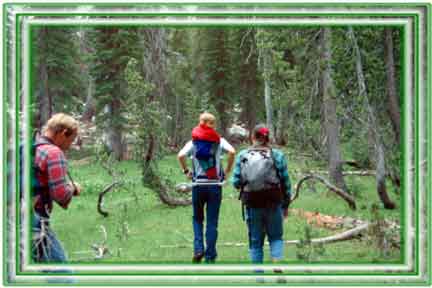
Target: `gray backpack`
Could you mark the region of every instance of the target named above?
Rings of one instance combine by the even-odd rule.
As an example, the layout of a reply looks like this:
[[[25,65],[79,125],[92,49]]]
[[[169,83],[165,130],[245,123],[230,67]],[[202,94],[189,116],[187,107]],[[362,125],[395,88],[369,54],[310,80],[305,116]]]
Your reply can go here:
[[[241,163],[241,177],[243,185],[243,192],[263,192],[278,189],[281,182],[274,162],[272,150],[264,148],[251,148],[242,156]]]

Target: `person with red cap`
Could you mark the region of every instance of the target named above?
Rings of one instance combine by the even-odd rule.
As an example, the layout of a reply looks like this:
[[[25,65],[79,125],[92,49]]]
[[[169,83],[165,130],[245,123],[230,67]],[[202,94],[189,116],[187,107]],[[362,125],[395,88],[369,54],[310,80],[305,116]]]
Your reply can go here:
[[[268,128],[261,124],[254,128],[252,136],[253,145],[247,149],[240,151],[236,158],[232,178],[233,185],[236,189],[240,189],[240,199],[246,209],[246,221],[248,230],[249,242],[249,253],[252,262],[258,264],[263,263],[263,251],[264,239],[267,234],[272,262],[277,262],[283,259],[283,219],[287,217],[291,196],[291,186],[287,168],[287,162],[283,152],[270,146],[270,135]]]

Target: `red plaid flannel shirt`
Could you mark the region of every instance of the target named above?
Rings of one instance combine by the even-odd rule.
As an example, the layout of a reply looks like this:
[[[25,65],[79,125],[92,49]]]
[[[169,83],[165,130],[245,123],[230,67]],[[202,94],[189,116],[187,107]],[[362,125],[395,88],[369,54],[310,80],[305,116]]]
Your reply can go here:
[[[62,207],[66,209],[73,195],[73,189],[66,178],[67,172],[67,163],[63,151],[58,147],[52,144],[47,143],[36,147],[35,156],[35,164],[38,168],[40,172],[37,176],[38,180],[43,187],[48,187],[49,195],[48,212],[52,212],[52,202],[55,201]],[[42,208],[43,204],[41,198],[37,197],[34,204],[36,208]]]

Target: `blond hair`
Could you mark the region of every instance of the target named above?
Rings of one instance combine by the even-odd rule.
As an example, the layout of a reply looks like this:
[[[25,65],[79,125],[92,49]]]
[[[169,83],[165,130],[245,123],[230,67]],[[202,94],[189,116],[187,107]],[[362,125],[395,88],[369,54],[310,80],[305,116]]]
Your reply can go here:
[[[57,113],[52,116],[47,122],[44,128],[43,127],[43,132],[46,132],[48,129],[56,134],[61,132],[66,129],[67,130],[66,135],[71,135],[75,132],[78,133],[79,126],[79,122],[72,117],[72,116],[62,113]]]
[[[200,124],[214,124],[216,120],[215,116],[213,114],[206,112],[205,112],[201,114],[199,118]]]

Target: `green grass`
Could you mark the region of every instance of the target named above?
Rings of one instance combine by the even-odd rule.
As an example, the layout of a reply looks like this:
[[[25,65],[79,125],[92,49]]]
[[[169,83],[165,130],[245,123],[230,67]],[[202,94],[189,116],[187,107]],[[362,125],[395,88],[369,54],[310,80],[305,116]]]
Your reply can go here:
[[[67,211],[56,206],[53,214],[52,227],[64,245],[70,261],[77,263],[125,263],[172,264],[177,263],[190,264],[192,255],[192,207],[170,208],[160,202],[155,192],[143,186],[141,180],[141,170],[138,162],[126,161],[116,164],[116,169],[125,171],[127,186],[110,191],[105,198],[105,206],[110,215],[106,219],[96,212],[98,193],[107,185],[111,183],[111,178],[95,160],[83,165],[77,165],[72,161],[70,168],[73,177],[83,188],[82,196],[74,198]],[[345,201],[329,192],[320,184],[316,184],[316,193],[303,188],[299,199],[294,202],[291,208],[303,209],[307,211],[318,211],[323,214],[339,216],[346,216],[366,220],[373,220],[369,209],[373,203],[379,203],[373,177],[360,177],[350,176],[345,178],[349,187],[354,187],[357,195],[357,211],[352,211]],[[385,257],[381,256],[381,251],[367,241],[352,240],[325,245],[324,255],[314,255],[312,263],[399,263],[401,258],[400,251],[394,249]],[[230,242],[247,243],[247,229],[241,215],[241,208],[237,192],[228,184],[224,187],[222,204],[220,212],[218,244]],[[248,250],[247,245],[242,247],[218,247],[218,263],[230,264],[249,263]],[[177,183],[187,181],[179,169],[175,155],[171,155],[164,158],[159,165],[160,175]],[[284,222],[284,240],[304,238],[305,219],[290,215]],[[112,255],[101,260],[94,260],[94,254],[91,249],[91,245],[101,243],[102,239],[101,224],[107,229],[107,244]],[[289,162],[289,170],[299,170],[314,164],[316,170],[319,164],[292,156]],[[287,245],[285,251],[285,263],[301,263],[296,256],[298,248],[294,245]],[[399,221],[399,206],[393,211],[380,209],[380,213],[387,219]],[[313,237],[329,236],[338,232],[312,226]],[[121,237],[120,230],[125,228],[125,222],[129,230],[127,237]],[[186,245],[186,248],[164,248],[163,245]],[[269,250],[265,247],[265,261],[269,262]],[[392,200],[399,203],[399,198],[391,193]],[[291,175],[293,185],[298,180],[296,175]]]

